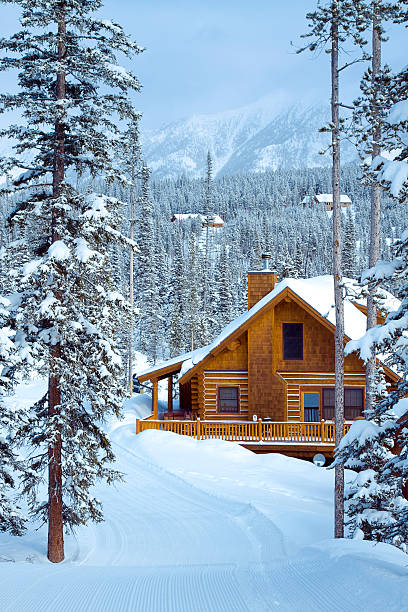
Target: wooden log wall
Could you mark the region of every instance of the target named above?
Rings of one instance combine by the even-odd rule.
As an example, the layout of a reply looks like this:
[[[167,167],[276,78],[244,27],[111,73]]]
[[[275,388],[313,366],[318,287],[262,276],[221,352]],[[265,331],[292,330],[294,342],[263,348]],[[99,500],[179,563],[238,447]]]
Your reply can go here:
[[[286,415],[285,420],[289,421],[302,421],[302,392],[313,391],[317,391],[321,392],[321,388],[334,388],[334,373],[309,372],[305,373],[293,372],[280,372],[279,374],[284,381],[287,389],[286,398]],[[365,388],[365,373],[345,373],[345,387],[352,387]]]
[[[204,420],[247,420],[248,416],[248,371],[205,371],[202,375],[203,411],[199,413]],[[239,413],[230,413],[218,412],[218,387],[234,386],[239,388]]]

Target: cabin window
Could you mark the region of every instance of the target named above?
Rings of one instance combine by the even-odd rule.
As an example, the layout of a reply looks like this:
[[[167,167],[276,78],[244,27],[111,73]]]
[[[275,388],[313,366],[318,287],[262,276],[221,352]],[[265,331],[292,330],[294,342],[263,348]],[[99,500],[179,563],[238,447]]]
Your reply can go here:
[[[345,389],[344,407],[345,413],[345,419],[350,420],[356,419],[358,417],[363,416],[364,406],[364,394],[363,389],[350,389]]]
[[[319,392],[307,392],[309,393],[304,393],[303,397],[304,401],[304,422],[319,422]]]
[[[239,412],[239,387],[218,387],[218,411],[221,412],[230,413]]]
[[[303,360],[303,324],[299,323],[283,323],[283,360]]]
[[[346,420],[352,420],[363,415],[364,407],[364,391],[360,388],[346,388],[344,391],[344,415]],[[335,416],[335,391],[333,387],[328,389],[323,389],[323,418],[325,419],[334,420]]]

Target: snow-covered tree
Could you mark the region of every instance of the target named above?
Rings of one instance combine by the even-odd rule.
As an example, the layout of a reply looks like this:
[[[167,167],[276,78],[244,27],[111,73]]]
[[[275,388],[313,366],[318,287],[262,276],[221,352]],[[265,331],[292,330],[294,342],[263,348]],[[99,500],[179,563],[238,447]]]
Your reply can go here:
[[[408,322],[408,285],[407,281],[408,259],[408,229],[395,244],[395,259],[390,262],[379,262],[373,267],[364,272],[361,281],[373,292],[380,283],[391,280],[398,288],[398,293],[401,303],[397,310],[389,313],[384,324],[369,329],[364,337],[347,345],[347,351],[359,351],[363,360],[368,361],[373,355],[381,353],[388,355],[387,364],[401,375],[396,388],[373,406],[371,417],[377,421],[392,413],[398,401],[408,393],[408,345],[406,333]],[[406,203],[408,197],[407,188],[408,166],[406,160],[408,156],[408,142],[406,138],[408,123],[408,107],[406,97],[406,87],[401,87],[401,83],[407,82],[403,71],[394,79],[392,96],[397,100],[383,124],[384,140],[389,146],[388,157],[392,156],[392,152],[399,146],[398,159],[389,159],[379,156],[372,161],[372,168],[383,186],[396,199]],[[386,490],[391,482],[397,482],[397,490],[394,494],[397,504],[402,496],[403,487],[408,480],[408,429],[406,425],[408,418],[406,414],[399,423],[394,416],[392,432],[396,442],[397,453],[389,458],[374,477],[379,486]],[[376,536],[383,541],[395,541],[400,545],[408,542],[408,506],[399,504],[397,514],[394,520],[382,525],[381,530]],[[382,443],[380,432],[371,438],[371,447],[377,449]]]
[[[356,246],[356,237],[354,221],[351,211],[348,208],[346,220],[344,227],[343,257],[343,267],[344,275],[349,278],[355,278],[357,272],[356,257],[357,259]]]
[[[348,529],[348,537],[378,541],[382,541],[395,544],[404,548],[405,535],[398,525],[400,515],[408,505],[401,493],[402,485],[401,477],[389,473],[388,477],[384,478],[384,468],[394,457],[392,450],[394,443],[395,428],[393,419],[386,420],[383,413],[382,423],[363,420],[354,422],[349,431],[342,440],[335,460],[344,463],[345,467],[355,471],[356,475],[347,485],[345,495],[345,509],[346,517],[345,524]]]
[[[141,158],[141,151],[139,137],[139,131],[138,118],[133,118],[130,123],[119,145],[118,154],[121,156],[122,166],[129,184],[128,188],[129,210],[129,230],[128,234],[131,242],[134,242],[135,236],[135,224],[136,186]],[[133,391],[133,366],[134,344],[134,322],[135,318],[134,299],[134,247],[130,245],[129,254],[129,280],[128,278],[130,311],[127,344],[128,388],[131,395]]]
[[[186,277],[188,280],[186,300],[187,307],[186,312],[186,350],[193,350],[201,345],[202,319],[202,303],[200,299],[200,289],[199,285],[200,271],[199,252],[195,235],[191,234],[189,242],[188,267],[188,273]]]
[[[137,257],[137,303],[140,313],[138,326],[139,334],[139,346],[141,351],[147,355],[155,364],[160,356],[161,342],[160,338],[163,325],[162,306],[159,289],[159,258],[157,234],[155,230],[153,215],[153,204],[150,197],[149,186],[150,169],[143,165],[141,172],[142,185],[140,198],[138,199],[139,209],[139,215],[137,231],[139,250]]]
[[[292,258],[290,254],[286,242],[282,249],[280,256],[280,265],[278,269],[278,275],[280,279],[287,278],[293,278],[297,277],[297,273],[295,265]]]
[[[346,0],[330,0],[324,4],[318,3],[317,9],[311,13],[307,14],[310,30],[304,37],[312,39],[301,51],[306,49],[313,51],[324,49],[331,56],[331,123],[329,129],[331,133],[333,214],[332,218],[333,230],[333,270],[335,305],[336,320],[335,341],[335,444],[338,449],[343,434],[344,420],[344,312],[342,280],[342,242],[340,196],[341,192],[340,183],[340,138],[342,123],[339,110],[341,105],[339,94],[340,73],[346,67],[339,65],[340,46],[347,40],[351,38],[356,42],[360,42],[361,38],[354,5]],[[343,503],[344,493],[344,471],[340,463],[335,465],[335,537],[343,537],[344,509]]]
[[[14,372],[19,359],[17,347],[14,342],[15,334],[8,324],[10,317],[10,302],[6,299],[0,297],[0,531],[8,531],[15,535],[21,535],[25,527],[25,518],[15,500],[16,496],[16,478],[24,469],[22,461],[18,459],[15,451],[12,430],[20,416],[19,411],[8,407],[4,400],[6,395],[11,391]]]
[[[202,281],[201,288],[202,305],[201,309],[197,340],[199,346],[206,345],[210,340],[211,334],[210,330],[212,326],[210,318],[211,308],[211,289],[213,289],[210,277],[212,236],[211,226],[214,217],[213,206],[213,170],[211,154],[208,151],[207,160],[207,170],[205,182],[204,221],[204,246],[200,253],[201,257],[201,264],[200,269]]]
[[[233,308],[234,302],[234,298],[232,290],[231,272],[226,248],[224,244],[221,252],[215,277],[217,292],[213,317],[215,321],[215,332],[218,333],[228,324],[234,319],[234,312]]]
[[[352,129],[353,137],[356,141],[362,159],[363,176],[371,191],[369,267],[373,267],[380,258],[381,242],[380,234],[381,228],[382,189],[380,183],[376,181],[370,166],[365,160],[369,158],[374,159],[380,154],[382,145],[382,128],[384,119],[392,102],[389,89],[390,81],[390,72],[387,66],[382,68],[382,43],[385,39],[384,22],[400,17],[400,4],[386,0],[361,0],[359,4],[359,10],[357,16],[360,29],[368,28],[371,34],[370,64],[361,81],[360,87],[362,95],[355,101],[354,106]],[[374,354],[366,365],[366,408],[370,411],[374,402],[375,390],[375,375],[376,358]],[[367,330],[377,325],[377,309],[374,295],[369,291],[367,297]]]
[[[12,271],[16,296],[14,315],[15,333],[37,359],[37,369],[49,379],[47,399],[28,412],[16,435],[32,448],[23,482],[32,514],[48,522],[48,558],[57,563],[64,558],[63,527],[72,528],[89,520],[100,521],[103,517],[101,503],[92,493],[93,486],[100,477],[111,483],[121,476],[108,465],[115,457],[101,425],[110,414],[119,414],[122,401],[122,380],[123,368],[116,341],[119,323],[127,307],[112,283],[112,270],[108,255],[109,246],[117,240],[127,243],[119,231],[118,200],[98,193],[80,193],[76,187],[78,177],[102,175],[107,182],[120,176],[113,145],[121,138],[120,119],[137,119],[127,92],[140,89],[137,78],[117,64],[117,53],[130,57],[142,50],[124,34],[121,25],[92,16],[102,5],[101,0],[19,0],[22,29],[0,43],[3,53],[0,70],[18,70],[19,92],[0,96],[1,111],[21,111],[21,124],[11,125],[0,134],[15,139],[15,154],[2,163],[1,172],[17,167],[25,170],[11,185],[10,192],[21,194],[10,218],[11,223],[30,230],[35,239],[23,246],[30,261]],[[48,501],[40,504],[36,491],[48,470]]]
[[[185,312],[187,308],[186,299],[187,292],[185,274],[185,268],[181,242],[179,239],[175,246],[174,260],[171,277],[172,279],[172,294],[171,299],[172,307],[170,323],[169,343],[170,347],[170,355],[173,356],[180,354],[184,350],[186,345],[185,330]]]

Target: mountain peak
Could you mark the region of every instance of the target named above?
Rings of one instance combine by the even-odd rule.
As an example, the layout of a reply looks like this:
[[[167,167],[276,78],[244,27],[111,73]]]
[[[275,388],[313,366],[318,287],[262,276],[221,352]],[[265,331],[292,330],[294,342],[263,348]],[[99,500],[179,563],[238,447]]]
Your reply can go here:
[[[313,104],[303,102],[288,104],[287,97],[282,91],[265,96],[253,104],[209,115],[196,115],[145,133],[143,138],[144,154],[155,178],[175,178],[183,174],[194,177],[205,176],[207,151],[212,153],[215,176],[243,172],[259,172],[281,168],[296,168],[330,165],[330,156],[319,156],[319,151],[326,148],[329,143],[329,134],[319,133],[319,129],[330,121],[329,105]],[[342,152],[343,161],[351,161],[356,158],[355,150],[348,144]]]

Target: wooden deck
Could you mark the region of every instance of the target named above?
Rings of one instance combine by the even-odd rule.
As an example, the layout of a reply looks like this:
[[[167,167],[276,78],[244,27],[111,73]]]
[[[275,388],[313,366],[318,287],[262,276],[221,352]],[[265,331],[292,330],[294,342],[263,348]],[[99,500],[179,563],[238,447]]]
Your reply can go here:
[[[312,458],[317,452],[332,457],[334,449],[334,422],[262,422],[262,420],[255,422],[242,421],[238,422],[187,420],[169,420],[163,421],[150,419],[136,421],[136,434],[151,429],[172,432],[181,435],[186,435],[199,440],[210,439],[221,439],[239,444],[255,452],[276,452],[291,456]],[[350,424],[346,423],[344,429],[345,433],[349,430]]]

